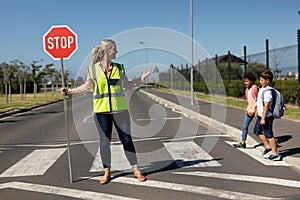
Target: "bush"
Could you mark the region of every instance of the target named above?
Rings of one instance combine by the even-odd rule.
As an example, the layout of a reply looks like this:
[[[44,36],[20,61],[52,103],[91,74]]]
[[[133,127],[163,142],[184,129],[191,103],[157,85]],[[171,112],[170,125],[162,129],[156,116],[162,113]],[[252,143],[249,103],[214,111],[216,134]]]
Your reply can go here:
[[[296,80],[276,80],[274,83],[274,88],[281,92],[283,96],[286,103],[291,104],[297,104],[299,87],[298,85],[298,81]],[[237,98],[244,98],[244,94],[245,90],[244,83],[242,80],[234,80],[230,81],[224,81],[223,83],[226,91],[226,95],[231,96]],[[202,92],[206,94],[210,93],[221,94],[222,94],[222,88],[223,86],[216,87],[215,84],[211,83],[206,83],[203,81],[195,81],[194,86],[194,90],[198,92]],[[260,83],[257,80],[256,84],[260,87]]]

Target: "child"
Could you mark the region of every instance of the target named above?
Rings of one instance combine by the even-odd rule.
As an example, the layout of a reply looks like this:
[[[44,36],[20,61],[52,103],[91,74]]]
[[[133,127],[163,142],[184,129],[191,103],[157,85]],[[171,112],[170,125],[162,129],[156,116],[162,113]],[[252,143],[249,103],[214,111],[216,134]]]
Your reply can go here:
[[[242,139],[240,143],[232,145],[235,147],[238,148],[246,148],[246,138],[248,134],[248,129],[249,125],[254,117],[254,116],[256,109],[256,101],[258,92],[258,88],[255,84],[256,78],[254,74],[250,72],[251,73],[247,73],[243,76],[245,87],[246,85],[245,96],[247,102],[247,106],[244,112],[246,112],[245,113],[242,130]]]
[[[263,155],[264,155],[271,151],[271,155],[267,158],[270,160],[274,160],[276,159],[280,160],[282,159],[281,155],[278,154],[276,143],[272,128],[273,124],[274,117],[270,111],[273,99],[272,92],[273,78],[273,74],[271,71],[267,70],[260,74],[260,83],[262,87],[259,91],[258,95],[257,104],[257,118],[254,129],[254,134],[256,134],[263,144],[265,148]]]

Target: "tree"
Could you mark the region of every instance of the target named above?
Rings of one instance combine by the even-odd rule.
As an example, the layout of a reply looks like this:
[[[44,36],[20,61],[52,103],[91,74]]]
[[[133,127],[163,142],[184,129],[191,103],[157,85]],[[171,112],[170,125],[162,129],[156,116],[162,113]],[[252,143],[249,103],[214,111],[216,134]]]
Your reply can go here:
[[[266,69],[266,65],[263,63],[258,62],[254,62],[252,63],[248,63],[247,66],[247,72],[251,72],[256,75],[257,80],[258,79],[260,75],[260,73],[264,71]]]
[[[83,77],[81,76],[77,77],[77,78],[74,84],[74,85],[78,86],[83,84],[85,81]]]
[[[17,68],[17,71],[18,79],[20,90],[20,95],[21,101],[25,100],[26,98],[26,81],[29,68],[29,67],[24,64],[24,63],[17,59],[14,60],[10,62]],[[23,84],[24,82],[24,86]],[[25,95],[25,99],[24,97]]]
[[[44,69],[42,74],[43,76],[44,90],[44,94],[46,98],[46,83],[49,81],[53,82],[52,81],[52,77],[55,70],[56,69],[50,68],[55,65],[52,63],[50,64],[46,64],[45,68]],[[53,95],[53,89],[52,90],[52,97]],[[53,84],[52,83],[52,88],[53,88]]]
[[[61,73],[59,71],[55,70],[53,76],[54,79],[53,79],[55,83],[56,87],[55,85],[56,89],[57,93],[58,91],[58,86],[61,79],[60,80],[61,76]]]
[[[12,64],[8,64],[4,63],[4,75],[5,89],[6,99],[6,103],[8,103],[8,99],[11,104],[12,102],[12,79],[14,78],[17,71],[17,67]]]
[[[242,78],[242,69],[240,65],[240,64],[235,63],[231,63],[230,66],[230,79],[233,80],[241,80]],[[228,73],[228,63],[219,63],[218,67],[219,69],[219,71],[224,80],[229,80]]]
[[[273,46],[275,47],[271,50],[270,51],[270,55],[272,59],[274,67],[274,79],[281,79],[281,68],[280,70],[279,66],[285,53],[285,52],[289,49],[285,47],[283,48],[276,48],[277,44],[276,41]]]
[[[42,65],[38,65],[38,61],[32,61],[31,66],[31,79],[34,84],[34,98],[38,97],[37,96],[38,83],[40,78],[42,74],[40,73],[39,73],[42,67]]]

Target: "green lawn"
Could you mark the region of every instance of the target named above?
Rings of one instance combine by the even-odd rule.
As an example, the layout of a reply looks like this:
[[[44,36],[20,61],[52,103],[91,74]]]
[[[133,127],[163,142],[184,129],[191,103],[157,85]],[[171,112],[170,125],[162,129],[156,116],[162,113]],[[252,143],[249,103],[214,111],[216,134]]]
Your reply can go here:
[[[44,92],[38,93],[36,98],[35,99],[33,94],[26,94],[26,100],[24,101],[21,100],[21,95],[19,94],[12,94],[11,98],[12,100],[11,104],[9,99],[7,104],[5,95],[1,94],[0,97],[0,113],[1,113],[14,110],[20,108],[29,107],[35,105],[53,101],[56,100],[62,99],[64,97],[59,93],[55,93],[47,92],[45,96]]]
[[[213,102],[219,104],[225,105],[225,102],[227,106],[236,108],[243,109],[246,107],[246,103],[245,99],[239,99],[231,97],[217,96],[215,96],[207,95],[203,93],[199,93],[195,92],[195,98],[197,98],[199,100],[209,102]],[[288,104],[284,116],[284,118],[300,121],[300,108],[296,106]],[[159,90],[164,92],[171,93],[178,95],[186,96],[190,96],[190,92],[188,91],[174,90],[172,92],[169,90],[160,88]]]

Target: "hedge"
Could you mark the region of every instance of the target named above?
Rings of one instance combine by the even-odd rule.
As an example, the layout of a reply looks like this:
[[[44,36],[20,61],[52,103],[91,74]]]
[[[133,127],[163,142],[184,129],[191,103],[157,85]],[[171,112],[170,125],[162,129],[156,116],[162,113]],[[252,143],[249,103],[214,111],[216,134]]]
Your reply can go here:
[[[243,80],[234,80],[230,81],[226,81],[220,82],[212,81],[208,82],[200,81],[194,81],[194,92],[201,92],[207,94],[211,93],[216,94],[224,95],[224,92],[228,96],[239,98],[244,98],[244,93],[245,89]],[[281,92],[283,96],[286,103],[291,104],[297,105],[298,94],[299,88],[298,84],[298,80],[275,80],[274,83],[274,88]],[[189,90],[191,85],[186,81],[182,83],[181,81],[173,81],[173,89],[184,90]],[[165,87],[170,88],[171,86],[170,82],[166,81],[158,83],[159,85]],[[256,81],[256,84],[260,87],[259,81]]]

